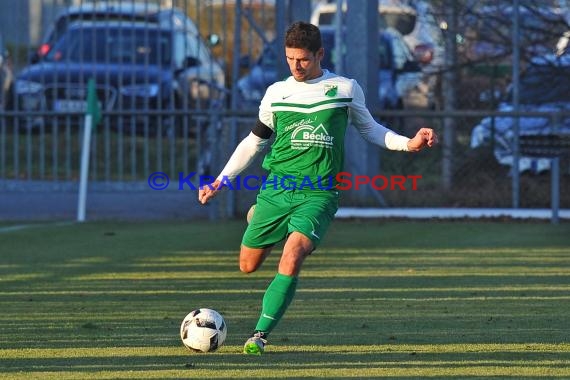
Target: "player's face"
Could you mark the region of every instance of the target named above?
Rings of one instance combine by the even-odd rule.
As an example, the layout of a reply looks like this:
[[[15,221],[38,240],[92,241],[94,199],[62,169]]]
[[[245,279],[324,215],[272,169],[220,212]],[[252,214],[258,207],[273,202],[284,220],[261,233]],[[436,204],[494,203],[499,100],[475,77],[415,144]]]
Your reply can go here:
[[[322,71],[320,65],[324,52],[323,48],[319,49],[316,53],[310,52],[309,50],[297,48],[293,48],[285,47],[285,53],[288,65],[292,75],[296,81],[305,81],[317,78],[322,75]]]

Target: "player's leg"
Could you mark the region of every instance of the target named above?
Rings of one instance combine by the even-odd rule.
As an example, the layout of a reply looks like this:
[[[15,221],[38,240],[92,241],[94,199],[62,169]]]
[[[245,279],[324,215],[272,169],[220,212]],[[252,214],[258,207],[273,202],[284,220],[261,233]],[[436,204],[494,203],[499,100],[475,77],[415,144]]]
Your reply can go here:
[[[291,302],[295,294],[297,285],[297,278],[305,259],[318,245],[325,234],[337,210],[338,200],[337,195],[331,192],[314,196],[303,196],[296,211],[291,214],[289,222],[289,236],[284,247],[277,274],[268,287],[265,293],[262,304],[262,311],[253,335],[246,343],[244,347],[244,352],[250,354],[261,354],[267,341],[267,337],[281,319]]]
[[[246,342],[244,346],[244,353],[251,354],[261,355],[267,342],[267,336],[279,322],[295,295],[297,284],[297,277],[300,271],[305,258],[313,251],[314,247],[313,242],[303,234],[298,232],[293,232],[289,236],[285,244],[279,265],[278,272],[267,288],[262,301],[262,311],[252,336]]]
[[[256,326],[255,331],[269,334],[277,324],[285,312],[292,300],[296,290],[298,275],[305,258],[313,251],[314,247],[313,242],[304,235],[298,232],[292,232],[288,238],[285,244],[279,266],[278,272],[267,288],[263,298],[261,315]]]
[[[251,273],[257,270],[271,251],[272,246],[265,248],[253,248],[247,247],[242,244],[240,251],[239,260],[239,264],[240,270],[244,273]]]
[[[285,244],[278,268],[278,273],[283,275],[296,277],[298,276],[305,258],[314,250],[315,246],[312,240],[300,232],[294,231],[289,235]]]
[[[242,241],[239,258],[239,262],[240,270],[245,273],[251,273],[258,269],[269,254],[273,246],[287,237],[288,229],[288,215],[290,203],[286,201],[282,190],[279,189],[275,190],[270,188],[261,191],[257,198],[254,212],[248,215],[248,226],[243,236]]]
[[[290,207],[290,203],[283,199],[283,193],[273,192],[269,197],[262,193],[258,196],[255,211],[248,222],[248,226],[244,235],[240,252],[240,271],[250,273],[258,269],[269,254],[273,245],[287,237],[288,229],[288,214]],[[257,331],[244,343],[244,353],[257,355],[261,355],[267,342],[264,334]],[[277,289],[289,287],[280,279],[274,279],[264,298],[265,304],[275,292],[280,295],[272,300],[277,303],[271,305],[276,308],[280,304],[291,302],[283,299],[283,295],[289,292]]]

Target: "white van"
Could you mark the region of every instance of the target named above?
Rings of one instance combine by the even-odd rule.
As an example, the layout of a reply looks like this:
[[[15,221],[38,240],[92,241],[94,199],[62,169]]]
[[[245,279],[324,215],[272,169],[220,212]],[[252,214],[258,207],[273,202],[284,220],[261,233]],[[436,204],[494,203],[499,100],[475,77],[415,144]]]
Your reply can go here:
[[[418,103],[423,107],[433,107],[437,77],[433,75],[442,69],[444,61],[444,44],[443,35],[430,4],[426,1],[420,0],[414,2],[414,7],[407,5],[402,1],[388,0],[379,0],[378,13],[378,29],[392,30],[393,34],[400,34],[399,38],[410,50],[414,58],[421,66],[425,76],[417,86],[417,92],[414,103]],[[336,23],[337,2],[333,1],[322,1],[316,4],[311,15],[311,23],[318,26],[332,25]],[[344,0],[343,5],[343,19],[345,13],[348,0]],[[355,1],[349,4],[357,4]]]
[[[420,63],[427,65],[438,59],[443,58],[443,35],[429,3],[426,1],[416,1],[414,7],[392,0],[379,0],[378,13],[379,11],[378,28],[385,29],[391,27],[401,33],[404,39]],[[336,1],[329,2],[325,1],[316,4],[311,15],[311,23],[318,26],[327,25],[331,25],[335,23],[337,6]],[[347,1],[343,1],[343,14],[345,13]]]

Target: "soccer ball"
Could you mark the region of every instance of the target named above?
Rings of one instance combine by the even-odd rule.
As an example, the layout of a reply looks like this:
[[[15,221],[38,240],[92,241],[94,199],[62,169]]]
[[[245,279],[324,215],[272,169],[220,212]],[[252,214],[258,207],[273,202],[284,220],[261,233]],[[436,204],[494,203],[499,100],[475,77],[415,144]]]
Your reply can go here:
[[[225,341],[227,333],[227,326],[223,317],[217,311],[206,308],[202,308],[191,311],[183,320],[180,329],[180,335],[184,346],[193,351],[200,352],[211,352],[217,350]]]

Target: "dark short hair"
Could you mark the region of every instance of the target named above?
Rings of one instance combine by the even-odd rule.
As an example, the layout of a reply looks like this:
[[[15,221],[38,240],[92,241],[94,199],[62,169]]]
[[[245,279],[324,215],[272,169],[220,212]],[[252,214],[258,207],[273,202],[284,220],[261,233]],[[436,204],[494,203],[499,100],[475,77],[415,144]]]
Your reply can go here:
[[[316,26],[306,22],[300,21],[292,24],[287,30],[285,36],[285,47],[294,48],[305,49],[315,53],[322,47],[321,34],[319,28]]]

